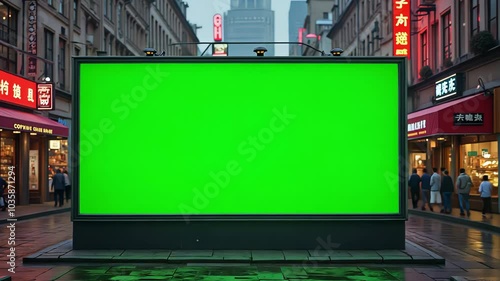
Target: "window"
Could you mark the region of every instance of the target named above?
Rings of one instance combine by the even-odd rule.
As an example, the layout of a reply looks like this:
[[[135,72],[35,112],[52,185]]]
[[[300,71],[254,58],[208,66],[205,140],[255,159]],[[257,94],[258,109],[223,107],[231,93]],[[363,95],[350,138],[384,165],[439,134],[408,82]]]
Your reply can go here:
[[[479,32],[480,16],[479,11],[479,0],[471,0],[471,34],[472,36]]]
[[[254,9],[255,7],[255,0],[247,0],[247,8],[250,9]]]
[[[420,34],[420,52],[421,62],[421,66],[424,66],[429,65],[428,45],[428,40],[427,35],[428,37],[427,31],[425,31]]]
[[[497,175],[498,167],[498,141],[488,142],[462,143],[460,146],[460,163],[463,163],[463,167],[468,175],[470,175],[474,185],[476,188],[471,188],[471,196],[478,196],[478,187],[482,180],[482,175],[489,175],[489,181],[493,184],[492,196],[494,199],[498,198],[498,173]]]
[[[78,26],[78,2],[79,1],[75,0],[73,2],[73,24]]]
[[[64,0],[59,0],[58,11],[59,13],[63,15],[65,14],[64,11]]]
[[[80,49],[76,47],[74,49],[74,56],[80,56]]]
[[[122,34],[122,24],[123,26],[122,19],[122,5],[120,2],[117,7],[117,24],[118,34],[121,38]]]
[[[59,47],[58,66],[58,79],[60,87],[60,88],[64,89],[65,83],[65,75],[66,55],[66,41],[62,39],[59,39]]]
[[[328,19],[329,17],[329,13],[327,12],[323,12],[323,19]]]
[[[442,16],[442,47],[443,62],[447,59],[451,59],[452,52],[451,49],[452,42],[451,39],[452,35],[451,22],[451,12],[449,11]]]
[[[104,0],[103,4],[103,8],[104,16],[106,16],[107,18],[108,14],[108,0]]]
[[[430,43],[431,44],[429,50],[433,50],[432,55],[432,59],[434,66],[433,64],[432,68],[437,69],[437,62],[438,38],[438,23],[436,22],[437,23],[433,24],[432,23],[431,32],[432,39]]]
[[[47,0],[47,2],[49,6],[53,6],[53,0]]]
[[[0,40],[7,42],[12,45],[17,46],[18,39],[17,32],[17,11],[13,9],[9,6],[5,4],[0,5],[0,16],[2,16],[0,23]]]
[[[459,45],[458,44],[459,49],[459,53],[460,57],[466,54],[466,21],[465,17],[466,13],[465,6],[465,0],[460,0],[458,4],[458,16],[459,18],[458,23],[458,27],[460,30],[458,31]]]
[[[498,8],[499,10],[498,0],[489,0],[488,3],[488,29],[496,40],[498,40],[499,36],[498,35]]]
[[[362,56],[365,56],[366,54],[365,45],[366,47],[365,43],[366,44],[364,40],[363,39],[361,46],[361,50],[360,52]]]
[[[54,50],[54,33],[48,30],[45,30],[44,36],[45,42],[45,56],[44,58],[48,61],[44,62],[44,76],[47,77],[53,78],[53,70]]]

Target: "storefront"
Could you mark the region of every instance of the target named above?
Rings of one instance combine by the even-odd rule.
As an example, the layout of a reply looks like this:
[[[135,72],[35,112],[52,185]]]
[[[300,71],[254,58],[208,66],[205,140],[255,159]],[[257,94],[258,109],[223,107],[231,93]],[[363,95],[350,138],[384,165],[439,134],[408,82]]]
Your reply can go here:
[[[67,127],[46,117],[40,113],[45,110],[52,110],[52,85],[44,83],[39,84],[32,81],[0,70],[1,81],[0,90],[0,176],[7,179],[7,172],[13,168],[16,174],[14,186],[16,190],[16,204],[21,205],[41,203],[51,200],[52,196],[49,189],[50,164],[49,159],[53,148],[58,147],[56,154],[55,158],[67,161],[67,148],[67,140],[69,133]],[[59,164],[59,168],[65,168]],[[55,142],[59,142],[59,147]]]
[[[462,97],[456,97],[444,101],[426,109],[414,112],[408,115],[408,147],[410,163],[409,169],[417,168],[420,175],[425,167],[430,174],[433,167],[447,169],[455,182],[461,168],[465,169],[467,174],[471,176],[474,186],[471,191],[471,208],[480,210],[482,206],[478,189],[484,175],[488,175],[490,181],[493,185],[493,210],[498,211],[498,162],[499,158],[498,151],[498,135],[494,129],[496,124],[495,117],[495,89],[486,93],[473,94]],[[436,84],[436,89],[439,90],[440,80]],[[439,99],[439,93],[434,97]]]

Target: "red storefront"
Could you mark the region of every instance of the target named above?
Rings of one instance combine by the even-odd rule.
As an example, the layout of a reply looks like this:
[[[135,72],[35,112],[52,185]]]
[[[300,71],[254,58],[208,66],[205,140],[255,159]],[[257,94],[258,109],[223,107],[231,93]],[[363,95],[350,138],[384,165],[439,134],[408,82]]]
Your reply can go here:
[[[9,171],[15,171],[15,182],[11,182],[16,191],[16,204],[41,203],[52,199],[48,184],[50,176],[49,169],[49,142],[65,140],[69,136],[68,128],[42,115],[41,111],[53,109],[53,99],[52,84],[46,83],[37,83],[33,81],[4,71],[0,71],[0,176],[7,180]]]
[[[470,191],[473,197],[479,197],[478,188],[483,175],[488,175],[494,187],[493,197],[498,198],[498,146],[497,137],[494,133],[494,96],[481,93],[468,96],[442,103],[426,109],[414,112],[408,115],[408,144],[410,169],[416,168],[421,175],[424,167],[431,173],[433,167],[439,168],[443,167],[450,171],[450,175],[455,182],[460,167],[466,169],[466,173],[470,175],[474,183],[474,188]]]

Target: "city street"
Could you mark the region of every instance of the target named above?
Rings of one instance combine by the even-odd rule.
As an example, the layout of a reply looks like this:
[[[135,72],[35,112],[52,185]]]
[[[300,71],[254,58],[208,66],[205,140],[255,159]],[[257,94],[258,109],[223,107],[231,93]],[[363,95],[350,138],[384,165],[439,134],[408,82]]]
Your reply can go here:
[[[499,280],[498,275],[500,267],[500,235],[433,219],[410,215],[407,225],[407,239],[436,253],[446,259],[446,265],[435,266],[423,265],[349,265],[329,266],[279,265],[211,264],[166,265],[150,264],[140,265],[132,264],[122,265],[118,264],[108,265],[103,264],[27,265],[22,265],[22,257],[71,238],[72,234],[72,225],[69,212],[16,222],[15,237],[16,273],[12,274],[7,271],[10,266],[7,262],[10,251],[7,238],[8,224],[2,225],[1,258],[2,262],[0,276],[6,275],[11,276],[13,280],[181,280],[232,280],[236,279],[255,280],[420,280],[449,280],[452,276],[456,280],[475,280],[462,278],[467,277],[484,278],[480,280]]]

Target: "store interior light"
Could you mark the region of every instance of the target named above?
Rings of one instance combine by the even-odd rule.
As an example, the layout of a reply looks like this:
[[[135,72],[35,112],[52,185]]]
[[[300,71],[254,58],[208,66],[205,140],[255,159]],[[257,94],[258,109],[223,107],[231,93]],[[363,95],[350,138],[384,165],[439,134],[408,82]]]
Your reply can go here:
[[[447,140],[443,137],[441,137],[437,138],[438,141],[442,141]]]
[[[20,131],[13,131],[14,134],[20,134],[22,132]]]
[[[0,128],[0,133],[3,129]]]
[[[33,132],[31,132],[30,135],[37,135],[37,133]]]

